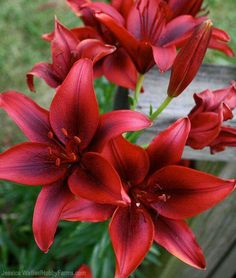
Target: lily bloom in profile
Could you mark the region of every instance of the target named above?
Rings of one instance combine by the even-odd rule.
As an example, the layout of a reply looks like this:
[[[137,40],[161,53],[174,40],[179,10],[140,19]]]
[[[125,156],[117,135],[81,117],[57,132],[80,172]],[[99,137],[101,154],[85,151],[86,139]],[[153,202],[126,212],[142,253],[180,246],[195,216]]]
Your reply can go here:
[[[223,180],[208,174],[185,167],[177,165],[181,159],[182,154],[190,129],[189,119],[185,118],[179,120],[157,136],[151,143],[146,150],[130,143],[121,136],[111,140],[109,144],[103,149],[103,154],[120,175],[124,188],[132,203],[122,206],[107,205],[110,209],[110,213],[94,201],[86,204],[84,200],[74,200],[65,207],[61,216],[62,219],[72,221],[98,221],[107,219],[109,213],[112,217],[109,227],[109,231],[116,258],[116,277],[128,277],[140,264],[149,250],[153,242],[157,242],[175,256],[186,263],[197,268],[205,269],[205,261],[201,249],[197,243],[194,235],[184,219],[194,216],[212,207],[229,195],[235,187],[235,180]],[[76,184],[71,176],[71,189],[74,194],[79,196]]]
[[[87,33],[87,38],[82,30],[80,33],[77,29],[73,31],[69,30],[64,26],[55,18],[55,31],[51,34],[43,37],[51,42],[51,46],[52,64],[46,62],[42,62],[35,64],[33,68],[27,73],[27,80],[28,86],[31,91],[35,91],[34,82],[33,78],[36,76],[43,79],[49,86],[53,88],[57,88],[64,80],[75,62],[82,58],[88,58],[94,61],[95,76],[99,74],[96,65],[102,58],[110,54],[116,50],[115,46],[104,44],[101,40],[94,36],[92,36],[92,32]]]
[[[232,112],[236,106],[236,88],[235,81],[232,81],[229,87],[213,91],[207,90],[200,93],[194,95],[194,99],[196,104],[188,116],[191,122],[191,130],[186,144],[195,149],[201,149],[209,145],[212,154],[219,151],[223,151],[226,146],[236,146],[236,129],[232,127],[222,125],[224,122],[233,118],[233,114]]]
[[[63,83],[58,89],[48,112],[20,93],[11,91],[0,94],[0,107],[5,110],[16,123],[31,142],[22,143],[7,150],[0,155],[0,179],[7,180],[32,186],[43,185],[35,206],[33,221],[33,230],[36,242],[42,251],[47,252],[53,240],[63,207],[70,201],[75,198],[69,189],[71,174],[73,178],[73,186],[77,186],[82,198],[95,200],[99,203],[124,205],[130,200],[123,188],[118,175],[111,164],[99,153],[111,139],[125,132],[139,130],[150,126],[151,122],[148,118],[140,113],[126,110],[116,111],[100,115],[96,98],[93,87],[93,72],[92,61],[87,59],[81,59],[74,65]]]

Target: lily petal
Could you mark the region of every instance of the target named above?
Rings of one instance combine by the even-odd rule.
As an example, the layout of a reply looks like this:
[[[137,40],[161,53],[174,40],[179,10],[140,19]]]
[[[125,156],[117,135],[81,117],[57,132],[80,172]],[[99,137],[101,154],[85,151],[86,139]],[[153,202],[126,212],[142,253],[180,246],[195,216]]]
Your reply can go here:
[[[87,152],[83,157],[81,161],[84,169],[80,167],[77,168],[69,179],[69,186],[71,190],[76,196],[84,198],[94,202],[104,204],[121,205],[125,205],[131,201],[128,196],[125,192],[123,188],[119,177],[115,170],[108,161],[99,154],[90,152]]]
[[[112,164],[123,179],[130,182],[132,184],[138,184],[142,182],[145,178],[148,172],[149,168],[149,159],[146,151],[142,148],[136,145],[130,143],[125,139],[121,135],[118,138],[112,139],[105,149],[104,148],[103,154]]]
[[[100,117],[100,124],[92,143],[92,149],[97,151],[101,151],[107,142],[125,132],[132,131],[136,131],[144,129],[151,126],[152,123],[147,116],[139,112],[127,110],[119,110],[115,111],[109,112]]]
[[[179,221],[158,216],[158,218],[155,224],[155,234],[154,238],[156,242],[167,250],[172,254],[184,262],[190,265],[199,269],[205,269],[206,265],[205,259],[202,251],[200,247],[196,241],[194,234],[188,226],[185,221]]]
[[[59,88],[52,102],[50,112],[50,118],[51,126],[58,137],[63,143],[67,139],[63,133],[63,129],[66,130],[69,136],[77,136],[81,139],[80,149],[87,147],[95,133],[99,122],[98,106],[93,87],[93,74],[92,61],[87,59],[81,59],[76,63],[75,63],[65,80]]]
[[[65,164],[58,167],[55,165],[55,161],[50,157],[47,144],[33,143],[23,143],[13,147],[6,151],[0,154],[0,179],[7,180],[28,185],[32,185],[49,184],[54,182],[58,180],[64,176],[67,169],[67,165]]]
[[[189,133],[190,129],[190,122],[188,118],[183,118],[178,120],[173,124],[154,138],[154,139],[147,148],[147,152],[149,156],[150,160],[150,173],[152,173],[164,166],[177,163],[181,158]]]
[[[142,261],[149,250],[152,244],[154,235],[154,230],[153,223],[151,218],[145,209],[141,209],[128,207],[126,208],[118,208],[113,217],[110,223],[109,230],[110,235],[116,258],[116,277],[128,277],[139,265]]]
[[[69,190],[67,186],[63,181],[59,181],[59,182],[44,186],[38,196],[35,207],[34,211],[33,222],[33,229],[35,240],[38,246],[42,251],[46,253],[49,249],[53,242],[55,233],[56,231],[62,210],[65,205],[72,200],[73,196]]]
[[[23,132],[27,138],[33,141],[40,143],[49,143],[48,133],[50,130],[49,116],[49,112],[36,104],[36,103],[29,98],[18,92],[14,91],[9,91],[4,93],[0,94],[0,108],[4,109],[8,114],[15,122]]]
[[[44,80],[49,86],[53,88],[57,88],[61,83],[62,81],[60,77],[56,74],[52,65],[48,63],[44,62],[40,62],[40,63],[35,64],[33,68],[27,73],[26,77],[28,86],[31,91],[33,92],[37,91],[35,90],[34,81],[34,76],[35,76]]]
[[[75,273],[73,277],[74,278],[92,278],[92,274],[90,269],[87,265],[83,264]]]
[[[71,221],[78,221],[95,222],[99,222],[104,221],[110,218],[112,215],[115,209],[115,207],[110,205],[100,204],[81,198],[78,198],[73,200],[64,207],[63,210],[61,217],[62,220]]]
[[[149,186],[160,185],[159,193],[166,196],[166,198],[150,205],[160,214],[166,217],[174,219],[185,219],[196,215],[214,206],[228,196],[235,188],[235,180],[224,180],[209,174],[181,166],[167,166],[153,174],[149,181]]]
[[[171,68],[171,66],[172,66],[177,54],[176,48],[173,44],[173,46],[164,47],[152,46],[154,60],[161,72],[164,72]]]

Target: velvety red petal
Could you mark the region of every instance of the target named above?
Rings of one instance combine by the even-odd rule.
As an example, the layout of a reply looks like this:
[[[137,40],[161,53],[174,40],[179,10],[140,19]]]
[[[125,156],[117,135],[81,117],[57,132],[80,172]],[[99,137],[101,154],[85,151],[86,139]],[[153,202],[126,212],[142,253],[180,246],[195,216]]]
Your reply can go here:
[[[81,198],[78,198],[73,200],[64,207],[62,212],[61,217],[62,220],[71,221],[78,221],[95,222],[99,222],[104,221],[110,218],[112,215],[115,209],[115,207],[110,205],[100,204]]]
[[[150,160],[150,173],[152,173],[158,169],[162,167],[170,164],[174,164],[180,161],[189,133],[190,129],[190,122],[187,118],[183,118],[178,120],[170,126],[165,130],[155,137],[148,147],[147,150]]]
[[[83,264],[75,273],[73,277],[74,278],[92,278],[92,274],[90,269],[87,265]]]
[[[127,17],[133,5],[134,0],[112,0],[111,3],[112,6],[122,14],[124,18],[128,18]]]
[[[107,142],[125,132],[132,131],[137,131],[151,126],[152,123],[147,116],[141,113],[135,111],[125,110],[118,110],[116,111],[109,112],[101,116],[100,121],[99,127],[95,137],[93,141],[93,149],[101,151]]]
[[[33,229],[35,240],[38,246],[42,251],[46,253],[49,249],[53,242],[56,231],[62,210],[65,205],[72,200],[73,196],[70,192],[66,184],[62,181],[44,186],[38,196],[35,206],[34,210],[33,223]]]
[[[132,184],[138,184],[142,182],[145,178],[148,172],[149,168],[149,159],[146,151],[142,148],[129,142],[121,136],[111,140],[108,145],[104,148],[103,154],[112,164],[123,179]]]
[[[221,115],[216,113],[210,112],[203,112],[205,113],[200,113],[194,116],[195,117],[190,117],[191,127],[191,128],[187,142],[187,145],[195,149],[201,149],[205,147],[211,143],[218,135],[221,129],[222,117]]]
[[[58,167],[55,164],[55,162],[49,155],[48,147],[49,145],[37,143],[23,143],[13,147],[6,151],[0,154],[0,179],[2,179],[24,184],[29,185],[33,185],[48,184],[56,181],[63,177],[65,174],[67,167],[65,164]]]
[[[235,180],[224,180],[209,174],[181,166],[167,166],[154,173],[149,182],[150,187],[159,185],[155,193],[167,197],[159,201],[151,204],[151,206],[157,210],[159,214],[169,218],[178,219],[185,219],[198,214],[214,206],[228,196],[235,188]]]
[[[116,258],[116,277],[128,277],[139,265],[142,261],[149,250],[151,246],[153,241],[154,231],[153,223],[151,218],[145,209],[141,209],[128,207],[126,208],[118,208],[113,217],[110,223],[109,230],[110,235]]]
[[[116,50],[116,47],[111,45],[104,44],[102,41],[95,39],[86,39],[79,43],[77,49],[77,57],[82,58],[88,58],[92,60],[95,63],[99,60],[112,53]]]
[[[138,77],[138,74],[136,69],[132,61],[124,49],[120,47],[111,55],[110,55],[104,59],[103,66],[103,71],[106,78],[113,83],[119,86],[125,87],[126,88],[135,89]]]
[[[54,35],[53,39],[51,43],[52,61],[53,69],[56,74],[62,79],[60,80],[64,80],[73,64],[75,62],[75,58],[73,53],[76,52],[76,48],[79,42],[78,40],[70,30],[64,26],[56,19],[55,22],[55,28]]]
[[[27,138],[33,141],[41,143],[45,143],[49,142],[48,133],[50,130],[49,115],[48,111],[39,106],[33,101],[29,98],[18,92],[14,91],[9,91],[4,93],[0,94],[0,107],[8,113],[8,114],[19,127],[23,132]]]
[[[205,269],[206,265],[205,259],[202,251],[200,247],[197,242],[193,233],[185,221],[177,220],[173,220],[159,216],[155,222],[155,234],[154,238],[157,243],[163,247],[172,254],[184,262],[190,265],[199,269]]]
[[[119,177],[115,170],[109,162],[99,154],[90,152],[84,155],[81,162],[83,166],[77,168],[69,179],[69,185],[71,190],[76,196],[93,201],[99,203],[104,204],[121,205],[125,205],[131,201],[123,188]]]
[[[59,88],[52,102],[50,110],[50,120],[52,128],[58,137],[64,143],[66,139],[62,129],[66,130],[69,136],[78,136],[81,141],[80,147],[85,148],[91,140],[97,128],[99,119],[98,106],[93,87],[93,74],[92,61],[87,59],[80,59],[73,67],[65,80]]]
[[[86,39],[95,39],[102,40],[101,36],[98,33],[95,29],[89,26],[81,26],[83,27],[78,27],[70,29],[74,36],[80,41],[82,41]]]
[[[152,46],[154,60],[161,72],[168,71],[166,70],[170,69],[173,64],[177,53],[176,51],[176,47],[174,46],[164,47]]]
[[[43,79],[50,87],[55,88],[57,87],[61,84],[62,80],[61,79],[54,70],[51,64],[45,62],[41,62],[36,64],[35,64],[33,68],[27,73],[26,77],[28,86],[31,91],[35,92],[34,80],[34,76],[36,76]]]

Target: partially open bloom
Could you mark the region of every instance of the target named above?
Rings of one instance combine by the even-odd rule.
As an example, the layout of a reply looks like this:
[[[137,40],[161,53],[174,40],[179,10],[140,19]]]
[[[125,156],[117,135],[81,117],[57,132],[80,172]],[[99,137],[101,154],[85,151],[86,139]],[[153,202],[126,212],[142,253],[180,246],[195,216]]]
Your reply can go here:
[[[236,146],[236,136],[235,138],[236,130],[234,127],[230,127],[223,125],[224,122],[233,118],[232,110],[236,107],[236,88],[235,83],[236,82],[232,81],[229,87],[213,91],[207,90],[200,93],[194,95],[194,98],[196,105],[188,115],[191,122],[191,128],[187,142],[187,146],[188,145],[195,149],[201,149],[209,145],[212,153],[223,150],[227,146]]]
[[[95,76],[100,74],[96,71],[98,70],[96,66],[103,57],[108,55],[115,51],[115,46],[107,45],[100,40],[96,37],[89,33],[85,36],[84,32],[76,30],[71,31],[60,23],[56,18],[55,20],[55,31],[49,36],[47,36],[47,40],[51,40],[51,46],[52,64],[46,62],[42,62],[35,64],[33,68],[27,73],[27,82],[29,87],[31,91],[35,91],[33,79],[35,75],[36,76],[43,79],[49,86],[55,88],[59,86],[64,80],[75,62],[82,58],[88,58],[93,60],[95,72]]]
[[[186,118],[179,120],[157,136],[145,150],[138,146],[131,144],[121,136],[111,140],[109,144],[104,148],[103,155],[108,159],[119,174],[126,192],[132,202],[124,206],[110,206],[110,215],[113,213],[109,228],[110,235],[116,257],[116,277],[128,277],[140,264],[154,241],[161,245],[174,255],[183,261],[197,268],[205,268],[205,262],[203,254],[192,232],[184,220],[198,214],[215,205],[231,193],[235,186],[235,180],[223,180],[208,174],[185,167],[176,165],[180,161],[190,128],[190,121]],[[64,208],[61,218],[72,221],[100,221],[103,214],[105,219],[109,218],[104,207],[97,207],[95,197],[93,202],[85,204],[83,200],[74,200]],[[71,177],[71,189],[74,194],[79,196],[78,187]]]
[[[73,66],[66,79],[58,89],[50,107],[50,111],[43,109],[31,100],[20,93],[12,91],[0,94],[0,105],[18,125],[31,142],[22,143],[11,148],[0,155],[0,178],[28,185],[43,185],[35,206],[33,222],[33,229],[36,242],[41,249],[46,253],[52,243],[62,209],[66,204],[74,198],[67,185],[70,181],[70,176],[76,176],[73,181],[81,192],[81,196],[89,200],[91,195],[99,203],[124,205],[129,202],[129,198],[122,187],[119,176],[109,162],[99,153],[108,141],[126,131],[137,130],[150,126],[150,122],[147,117],[137,112],[124,110],[107,113],[99,116],[98,106],[93,87],[93,76],[92,61],[87,59],[81,59]]]

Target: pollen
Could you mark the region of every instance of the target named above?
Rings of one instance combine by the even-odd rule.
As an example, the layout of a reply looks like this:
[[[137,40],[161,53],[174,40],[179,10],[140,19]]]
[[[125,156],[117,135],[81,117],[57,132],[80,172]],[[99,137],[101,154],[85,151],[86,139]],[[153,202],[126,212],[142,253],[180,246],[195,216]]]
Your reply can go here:
[[[81,142],[81,139],[77,136],[74,136],[74,141],[78,144],[82,143]]]

